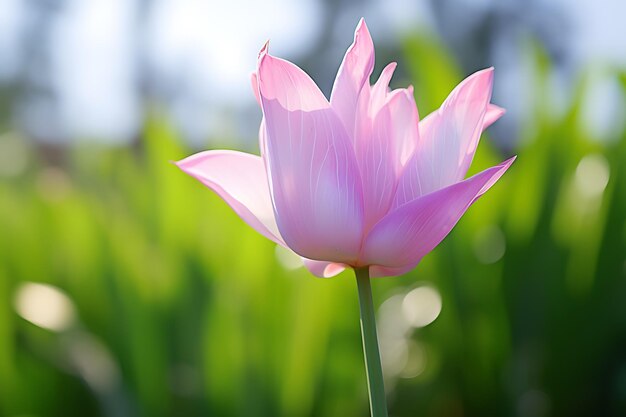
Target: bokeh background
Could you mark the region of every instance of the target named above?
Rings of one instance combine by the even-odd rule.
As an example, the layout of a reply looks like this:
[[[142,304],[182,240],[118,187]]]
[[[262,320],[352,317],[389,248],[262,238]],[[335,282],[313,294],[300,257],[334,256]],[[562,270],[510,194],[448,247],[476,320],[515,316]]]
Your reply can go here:
[[[373,282],[390,416],[626,416],[626,30],[623,24],[626,6],[622,1],[370,0],[233,1],[171,0],[0,0],[0,416],[67,416],[366,416],[368,410],[355,281],[348,271],[330,281],[311,277],[288,252],[281,251],[244,224],[219,198],[169,163],[202,149],[227,148],[256,151],[260,113],[248,84],[258,50],[269,37],[273,54],[293,60],[311,74],[327,95],[359,17],[365,16],[378,51],[373,80],[389,60],[400,64],[391,86],[414,85],[421,116],[437,108],[456,83],[475,70],[494,65],[496,70],[493,102],[509,110],[482,138],[472,173],[517,153],[518,161],[493,189],[471,208],[447,239],[410,274]]]

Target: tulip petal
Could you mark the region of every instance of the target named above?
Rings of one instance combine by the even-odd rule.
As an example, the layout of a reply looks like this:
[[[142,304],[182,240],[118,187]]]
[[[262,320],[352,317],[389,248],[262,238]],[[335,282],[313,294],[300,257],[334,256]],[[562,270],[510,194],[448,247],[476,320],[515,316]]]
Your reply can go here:
[[[420,142],[401,179],[393,206],[398,207],[407,202],[460,181],[464,178],[470,165],[483,129],[484,121],[492,91],[493,69],[489,68],[475,73],[467,78],[452,91],[439,110],[431,114],[420,123]],[[497,112],[491,114],[496,118]]]
[[[279,244],[285,246],[277,227],[272,206],[265,167],[261,158],[255,155],[233,151],[222,150],[218,151],[206,151],[195,154],[176,163],[178,167],[186,173],[192,176],[214,191],[248,224],[264,236]]]
[[[487,107],[486,113],[484,117],[482,130],[484,131],[494,123],[501,117],[506,113],[506,109],[496,105],[489,103]],[[429,132],[434,127],[430,124],[434,123],[436,119],[434,113],[429,115],[421,121],[419,127],[420,131],[425,133]]]
[[[359,262],[389,268],[400,268],[415,265],[429,252],[436,247],[451,230],[471,204],[492,186],[499,179],[516,158],[511,158],[501,164],[486,170],[470,178],[414,200],[398,208],[383,218],[372,230],[366,238],[362,258]]]
[[[263,117],[260,124],[259,131],[259,147],[261,156],[264,162],[267,164],[266,156],[267,154],[267,136],[266,129],[265,118]]]
[[[398,63],[391,62],[384,68],[375,84],[371,87],[370,110],[370,114],[375,115],[385,103],[389,92],[389,84]]]
[[[363,209],[361,181],[353,149],[342,123],[312,80],[295,65],[263,53],[259,61],[258,76],[260,93],[266,129],[266,165],[270,180],[270,186],[278,227],[283,238],[290,248],[300,255],[310,259],[349,263],[355,261],[360,247],[363,219]]]
[[[503,108],[496,105],[490,103],[487,107],[487,111],[484,118],[483,125],[483,131],[497,121],[501,116],[505,114],[506,110]]]
[[[413,87],[395,90],[389,97],[388,104],[391,117],[391,122],[393,129],[394,159],[399,162],[400,167],[404,167],[414,153],[420,141],[419,128],[419,116],[417,106],[414,99],[413,92]]]
[[[357,101],[354,128],[353,144],[358,153],[363,144],[371,140],[373,123],[375,117],[383,107],[388,100],[389,92],[389,83],[394,71],[396,67],[396,63],[389,63],[383,70],[375,85],[370,87],[368,83],[364,84]]]
[[[489,103],[487,109],[483,122],[483,131],[485,130],[498,120],[506,113],[506,109],[496,105]],[[420,131],[425,132],[429,132],[433,128],[431,124],[435,122],[436,118],[434,117],[434,113],[427,115],[427,117],[420,121]]]
[[[325,278],[329,278],[337,275],[342,272],[346,269],[346,265],[341,264],[322,261],[317,261],[305,258],[302,258],[304,264],[307,269],[313,274],[318,277]]]
[[[397,276],[402,275],[414,269],[417,263],[414,265],[405,266],[403,267],[393,268],[376,265],[370,266],[369,270],[371,279],[372,278],[387,277],[393,276]]]
[[[338,71],[333,87],[330,100],[331,105],[341,120],[349,136],[352,138],[354,134],[355,116],[355,110],[361,90],[365,84],[369,89],[369,78],[373,69],[374,63],[374,46],[368,29],[364,19],[361,19],[355,31],[353,43],[348,49]]]
[[[363,197],[365,212],[365,226],[367,230],[382,218],[388,211],[395,195],[398,179],[404,164],[413,152],[418,141],[418,117],[416,105],[409,89],[399,89],[390,94],[387,100],[374,119],[369,134],[363,133],[355,144],[358,161],[363,182]]]
[[[256,100],[259,105],[260,107],[261,105],[258,83],[258,78],[256,72],[251,73],[251,87]]]

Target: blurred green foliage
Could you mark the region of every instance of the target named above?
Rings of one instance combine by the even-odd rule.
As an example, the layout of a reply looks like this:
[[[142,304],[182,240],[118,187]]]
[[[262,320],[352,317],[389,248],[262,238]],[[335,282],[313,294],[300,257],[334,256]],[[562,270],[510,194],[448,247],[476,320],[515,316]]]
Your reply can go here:
[[[60,166],[49,165],[31,151],[29,172],[0,185],[0,416],[363,416],[367,414],[366,386],[359,331],[356,286],[350,271],[330,280],[315,279],[303,269],[288,270],[278,260],[274,245],[246,226],[219,198],[169,163],[191,153],[162,118],[152,117],[147,122],[144,137],[136,148],[109,148],[86,142],[68,149]],[[440,315],[432,324],[406,334],[406,341],[419,348],[422,371],[412,378],[391,375],[388,380],[390,416],[626,416],[626,130],[609,141],[597,141],[581,122],[584,81],[564,114],[555,116],[545,87],[551,66],[537,46],[528,45],[528,59],[536,70],[535,109],[515,153],[520,157],[498,185],[471,208],[448,238],[412,272],[402,277],[374,281],[375,301],[379,304],[394,294],[404,294],[425,280],[438,289],[444,304]],[[463,75],[442,47],[432,40],[416,38],[406,42],[406,59],[422,116],[436,108]],[[16,314],[16,294],[25,282],[48,283],[66,292],[74,306],[76,319],[56,332],[33,325]],[[483,137],[472,170],[476,172],[505,158]]]

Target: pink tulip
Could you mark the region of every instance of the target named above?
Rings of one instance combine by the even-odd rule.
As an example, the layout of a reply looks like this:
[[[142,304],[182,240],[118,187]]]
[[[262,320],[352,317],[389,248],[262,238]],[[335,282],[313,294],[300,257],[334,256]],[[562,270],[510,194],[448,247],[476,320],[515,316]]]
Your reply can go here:
[[[370,276],[394,276],[409,271],[447,235],[467,209],[497,181],[513,162],[513,158],[464,180],[482,132],[502,115],[504,110],[490,103],[493,75],[491,68],[474,73],[456,87],[438,110],[420,122],[412,87],[390,91],[388,85],[397,64],[390,63],[373,86],[368,82],[374,65],[374,48],[366,23],[362,19],[337,74],[329,102],[309,76],[294,64],[270,55],[266,46],[260,51],[257,70],[252,77],[253,89],[263,113],[260,134],[261,156],[233,151],[215,150],[198,153],[179,162],[177,166],[219,194],[244,221],[264,236],[302,256],[307,267],[314,275],[330,277],[349,267],[360,268],[369,266]]]

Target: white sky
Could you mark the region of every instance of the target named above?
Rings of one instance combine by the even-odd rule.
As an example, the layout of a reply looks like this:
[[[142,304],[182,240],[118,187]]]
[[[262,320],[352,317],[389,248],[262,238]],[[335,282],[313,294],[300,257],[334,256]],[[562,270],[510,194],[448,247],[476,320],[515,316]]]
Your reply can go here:
[[[258,1],[232,0],[221,2],[206,0],[154,0],[152,13],[144,23],[137,18],[137,0],[67,0],[54,21],[50,38],[50,59],[54,90],[60,97],[60,114],[54,116],[65,131],[60,136],[84,136],[123,140],[133,136],[141,123],[142,111],[135,89],[137,78],[136,55],[141,49],[146,55],[146,62],[163,86],[163,95],[169,100],[173,114],[203,138],[212,133],[219,120],[219,109],[244,109],[254,104],[249,85],[249,74],[255,67],[258,50],[268,38],[274,54],[296,60],[305,53],[320,29],[321,9],[317,0],[278,0]],[[575,26],[571,41],[580,63],[612,63],[626,66],[626,30],[622,19],[626,14],[626,2],[619,0],[596,1],[579,0],[574,8],[569,0],[557,0],[570,15]],[[342,11],[341,24],[350,25],[349,34],[361,15],[365,15],[377,40],[397,36],[414,28],[430,25],[424,3],[406,0],[375,0],[361,10],[355,6]],[[0,83],[14,76],[22,52],[18,34],[26,21],[24,0],[0,0]],[[496,0],[480,0],[480,6],[487,7]],[[346,47],[351,41],[351,35],[342,40]],[[139,23],[147,25],[138,30]]]

